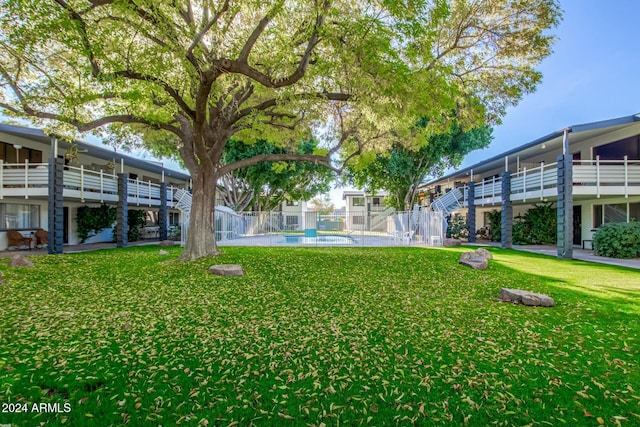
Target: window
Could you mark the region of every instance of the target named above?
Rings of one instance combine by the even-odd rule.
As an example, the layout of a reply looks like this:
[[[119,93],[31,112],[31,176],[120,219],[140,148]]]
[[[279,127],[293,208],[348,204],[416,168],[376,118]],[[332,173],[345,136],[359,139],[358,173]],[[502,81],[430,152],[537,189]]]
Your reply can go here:
[[[36,205],[8,204],[0,204],[0,217],[2,220],[2,224],[0,228],[4,230],[15,229],[35,229],[40,228],[40,206]]]
[[[298,206],[299,204],[299,202],[297,201],[286,201],[286,206],[290,207],[294,206]]]
[[[299,224],[299,220],[298,216],[288,215],[286,217],[286,225],[289,226],[296,226]]]
[[[629,206],[629,221],[639,221],[640,223],[640,202],[636,203],[630,203]]]
[[[174,225],[180,225],[180,216],[179,212],[169,212],[168,215],[168,224],[169,226]]]
[[[622,203],[619,204],[593,205],[594,212],[593,219],[593,227],[596,228],[600,227],[604,223],[612,223],[627,222],[628,215],[627,214],[627,203]],[[633,203],[629,205],[629,218],[633,218],[633,215],[639,216],[640,203]]]
[[[352,202],[352,206],[365,206],[365,198],[363,197],[353,197]]]
[[[42,163],[42,151],[32,149],[24,147],[20,148],[19,150],[14,147],[13,144],[5,143],[0,143],[0,158],[6,163],[24,163],[26,159],[31,163]]]
[[[593,156],[594,160],[598,155],[601,160],[622,160],[626,154],[629,159],[640,160],[640,136],[635,136],[630,138],[596,147],[593,148]]]
[[[352,219],[353,226],[354,225],[364,225],[365,222],[364,219],[366,217],[362,216],[354,216]]]
[[[380,197],[373,197],[372,201],[372,205],[375,207],[378,207],[382,205],[382,201]]]

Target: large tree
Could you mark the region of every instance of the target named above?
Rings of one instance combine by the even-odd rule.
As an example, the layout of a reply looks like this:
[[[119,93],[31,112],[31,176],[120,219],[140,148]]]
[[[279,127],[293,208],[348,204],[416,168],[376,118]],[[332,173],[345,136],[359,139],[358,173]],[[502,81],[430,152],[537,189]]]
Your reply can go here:
[[[393,144],[389,151],[382,153],[378,153],[373,157],[364,157],[359,161],[348,165],[344,177],[347,182],[370,192],[375,192],[382,189],[389,193],[387,204],[400,211],[409,211],[414,204],[420,184],[428,177],[439,177],[448,168],[459,166],[466,155],[474,150],[487,147],[491,140],[491,130],[487,125],[467,130],[463,130],[457,122],[453,121],[445,132],[428,135],[424,143],[413,147],[405,145],[399,141]],[[424,119],[419,122],[418,126],[427,126]]]
[[[235,170],[224,175],[219,181],[218,189],[227,205],[238,211],[250,207],[255,211],[263,211],[275,209],[286,200],[308,200],[320,193],[329,191],[331,183],[335,176],[332,170],[318,164],[306,161],[290,162],[278,162],[264,161],[257,164]],[[286,154],[287,150],[272,143],[260,139],[250,144],[235,140],[227,142],[223,156],[223,164],[229,164],[260,155]],[[301,154],[312,154],[318,147],[317,141],[312,139],[300,142],[294,152]]]
[[[6,112],[33,117],[36,123],[50,131],[99,131],[105,126],[118,140],[137,135],[144,143],[162,153],[178,153],[193,178],[193,198],[189,231],[182,259],[193,259],[218,253],[212,227],[217,178],[231,171],[263,161],[307,160],[339,170],[343,167],[333,162],[339,150],[349,150],[339,158],[348,160],[372,146],[379,150],[390,144],[387,135],[404,136],[408,144],[418,136],[409,131],[419,116],[439,117],[453,111],[464,128],[498,120],[506,108],[534,89],[541,77],[534,67],[549,53],[553,38],[547,31],[561,19],[557,0],[418,0],[406,1],[326,0],[272,1],[187,0],[0,0],[0,105]],[[312,129],[320,129],[325,147],[311,155],[295,153],[262,155],[221,166],[220,159],[231,136],[248,142],[260,138],[283,143],[308,138]]]

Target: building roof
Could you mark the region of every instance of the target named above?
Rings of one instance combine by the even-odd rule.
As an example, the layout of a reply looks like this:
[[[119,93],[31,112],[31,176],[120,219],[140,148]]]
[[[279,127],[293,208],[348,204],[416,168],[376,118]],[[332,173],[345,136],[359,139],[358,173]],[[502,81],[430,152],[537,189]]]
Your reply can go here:
[[[389,195],[387,192],[378,192],[373,194],[371,193],[366,193],[365,191],[355,190],[345,190],[347,191],[343,191],[343,193],[342,200],[346,200],[347,197],[385,197]]]
[[[621,117],[613,119],[582,124],[572,125],[544,136],[505,152],[462,169],[457,170],[442,177],[430,180],[420,186],[427,186],[445,180],[465,176],[471,171],[479,173],[492,170],[504,165],[505,157],[518,156],[525,158],[535,153],[539,153],[540,149],[557,150],[561,151],[565,129],[569,132],[568,138],[570,144],[574,144],[607,133],[632,126],[637,126],[640,132],[640,113],[634,115]]]
[[[186,181],[190,180],[190,175],[181,172],[166,168],[156,163],[131,156],[122,154],[93,144],[82,141],[75,141],[79,149],[83,150],[87,150],[87,153],[94,157],[105,160],[115,160],[117,164],[122,159],[126,165],[151,172],[159,174],[164,170],[165,176]],[[40,129],[31,128],[20,126],[4,124],[0,124],[0,132],[36,141],[47,145],[51,145],[51,136],[47,135]],[[70,143],[60,139],[58,143],[61,149],[65,149],[69,147]]]

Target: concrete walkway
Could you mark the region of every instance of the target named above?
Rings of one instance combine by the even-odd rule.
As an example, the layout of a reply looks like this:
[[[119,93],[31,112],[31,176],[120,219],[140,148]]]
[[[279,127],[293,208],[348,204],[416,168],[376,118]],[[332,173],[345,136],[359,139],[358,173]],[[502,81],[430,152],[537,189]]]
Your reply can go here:
[[[594,250],[585,250],[578,248],[573,248],[573,259],[583,261],[627,267],[636,269],[640,269],[640,258],[626,259],[620,259],[604,257],[594,255]],[[513,249],[557,257],[557,246],[537,245],[513,245]],[[500,247],[500,243],[494,242],[484,242],[476,244],[479,246],[491,246]]]

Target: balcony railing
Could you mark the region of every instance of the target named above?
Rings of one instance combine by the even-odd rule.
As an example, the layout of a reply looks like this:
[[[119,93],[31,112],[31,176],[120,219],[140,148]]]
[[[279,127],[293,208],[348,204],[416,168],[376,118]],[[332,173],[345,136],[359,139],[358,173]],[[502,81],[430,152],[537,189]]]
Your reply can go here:
[[[640,160],[600,160],[598,156],[595,160],[579,160],[573,161],[572,175],[573,179],[573,194],[594,196],[598,198],[603,195],[614,195],[627,197],[640,194]],[[541,163],[539,167],[523,170],[511,175],[511,200],[525,202],[545,199],[551,197],[557,196],[557,163],[546,164]],[[502,199],[502,179],[495,176],[475,183],[475,206],[500,203]],[[464,192],[463,206],[468,206],[468,186],[464,185]]]
[[[65,166],[63,177],[63,193],[64,197],[80,199],[81,201],[114,202],[118,201],[118,180],[116,175],[99,171],[88,170],[83,167]],[[47,163],[29,163],[7,164],[0,160],[0,199],[6,196],[18,196],[27,199],[31,196],[47,196],[49,192],[49,169]],[[138,179],[128,179],[127,198],[129,205],[142,206],[159,206],[161,202],[160,185],[149,181],[142,181]],[[167,189],[167,207],[174,207],[173,196],[175,188],[170,185]]]

